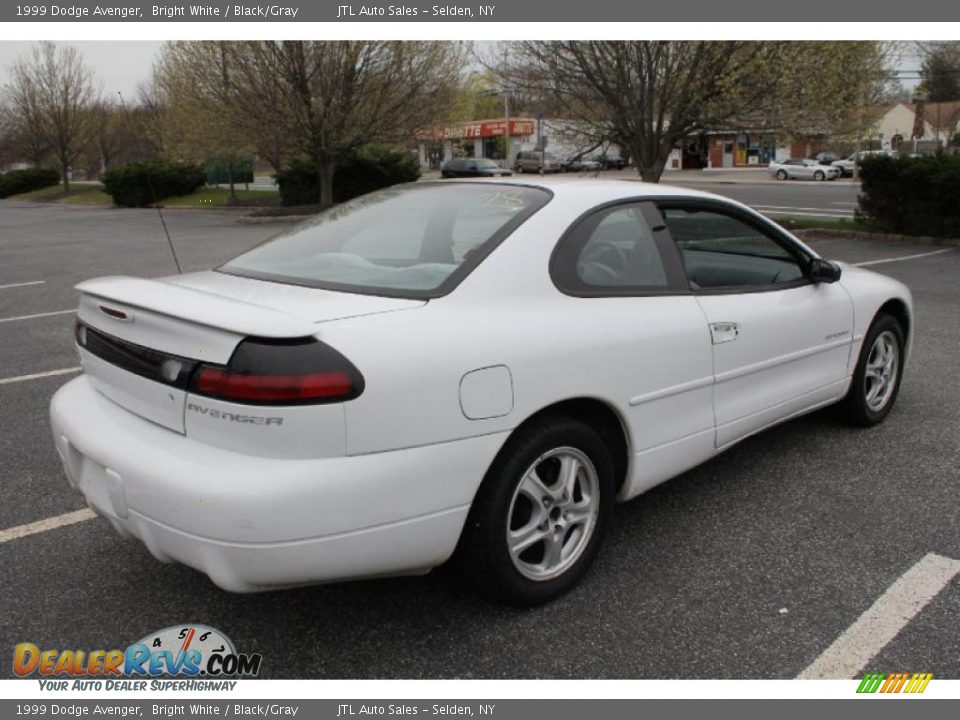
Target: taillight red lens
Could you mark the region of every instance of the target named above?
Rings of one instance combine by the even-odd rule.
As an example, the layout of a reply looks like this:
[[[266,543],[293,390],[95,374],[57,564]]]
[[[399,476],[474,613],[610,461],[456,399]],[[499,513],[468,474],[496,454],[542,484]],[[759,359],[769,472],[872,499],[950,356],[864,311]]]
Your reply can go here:
[[[293,402],[352,397],[354,392],[353,382],[345,372],[325,372],[302,375],[256,375],[240,374],[210,367],[200,367],[194,383],[194,388],[198,393],[215,397],[240,401],[267,402],[276,403],[288,401]]]
[[[364,378],[354,365],[338,351],[314,338],[278,339],[248,338],[238,344],[227,365],[201,364],[192,375],[190,391],[200,395],[241,403],[271,405],[298,405],[342,402],[356,398],[364,391]]]

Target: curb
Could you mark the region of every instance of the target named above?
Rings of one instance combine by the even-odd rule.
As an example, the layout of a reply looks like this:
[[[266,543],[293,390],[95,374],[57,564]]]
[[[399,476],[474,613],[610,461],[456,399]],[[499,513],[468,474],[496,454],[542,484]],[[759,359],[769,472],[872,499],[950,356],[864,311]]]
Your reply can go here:
[[[315,217],[312,215],[288,215],[284,216],[261,216],[257,217],[247,216],[242,216],[236,219],[239,222],[249,224],[287,223],[297,223]]]
[[[960,247],[960,238],[946,238],[923,236],[915,236],[864,231],[832,229],[802,229],[791,231],[796,237],[805,238],[851,240],[899,244],[907,244],[952,247]]]

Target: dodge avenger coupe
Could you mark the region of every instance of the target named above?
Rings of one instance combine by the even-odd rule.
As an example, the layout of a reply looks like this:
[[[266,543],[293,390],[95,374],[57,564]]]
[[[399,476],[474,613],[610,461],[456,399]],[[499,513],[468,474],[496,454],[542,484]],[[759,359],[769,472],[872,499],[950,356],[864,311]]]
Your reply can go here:
[[[851,422],[866,426],[882,422],[894,405],[912,338],[912,298],[904,284],[863,269],[829,262],[777,225],[737,202],[700,192],[632,182],[575,179],[489,180],[422,182],[383,190],[335,207],[212,270],[156,279],[109,277],[82,282],[75,339],[85,372],[56,392],[51,408],[53,436],[70,484],[121,533],[139,539],[158,559],[195,567],[228,591],[247,592],[358,578],[424,573],[452,558],[480,587],[513,604],[530,605],[553,599],[578,581],[598,554],[616,502],[628,500],[774,424],[834,403]]]

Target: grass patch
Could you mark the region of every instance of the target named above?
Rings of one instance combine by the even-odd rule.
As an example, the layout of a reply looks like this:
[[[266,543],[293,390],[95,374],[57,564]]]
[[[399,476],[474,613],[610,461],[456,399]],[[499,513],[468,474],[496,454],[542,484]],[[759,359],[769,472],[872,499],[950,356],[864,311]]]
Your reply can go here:
[[[99,185],[83,184],[76,184],[72,185],[69,193],[65,192],[62,184],[60,184],[10,197],[10,199],[40,202],[64,202],[74,204],[105,205],[112,205],[112,199],[105,193]]]
[[[237,200],[233,203],[228,202],[228,188],[212,187],[205,187],[190,195],[165,199],[157,203],[165,207],[262,207],[279,206],[279,196],[277,192],[261,190],[247,190],[240,188],[236,189]],[[113,200],[99,185],[87,184],[73,184],[69,193],[65,193],[62,184],[14,196],[9,199],[39,202],[113,206]]]
[[[236,188],[237,201],[232,203],[228,201],[229,189],[220,187],[205,187],[190,195],[168,198],[158,203],[166,207],[259,207],[279,204],[279,194],[273,191],[261,190],[246,190],[242,188]]]

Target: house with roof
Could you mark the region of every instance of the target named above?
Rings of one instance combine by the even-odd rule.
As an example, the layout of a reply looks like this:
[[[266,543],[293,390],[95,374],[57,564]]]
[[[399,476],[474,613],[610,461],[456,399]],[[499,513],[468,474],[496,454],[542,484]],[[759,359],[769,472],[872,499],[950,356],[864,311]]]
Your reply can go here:
[[[931,150],[938,146],[943,147],[950,145],[960,129],[960,101],[932,103],[920,100],[912,103],[901,102],[887,107],[875,122],[872,137],[880,141],[883,149],[898,150],[904,142],[918,141]]]

